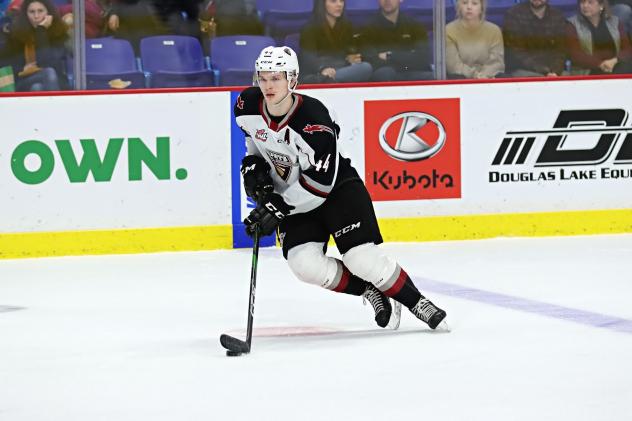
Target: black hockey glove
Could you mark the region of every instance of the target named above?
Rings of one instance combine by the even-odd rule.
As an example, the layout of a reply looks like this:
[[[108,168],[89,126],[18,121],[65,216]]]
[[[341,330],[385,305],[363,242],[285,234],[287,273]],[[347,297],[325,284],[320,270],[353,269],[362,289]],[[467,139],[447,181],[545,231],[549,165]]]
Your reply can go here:
[[[264,198],[244,221],[246,234],[252,237],[258,224],[261,235],[269,235],[273,233],[281,222],[294,207],[285,203],[283,199],[279,194],[271,193]]]
[[[244,182],[244,188],[247,195],[258,203],[265,196],[274,191],[273,181],[269,173],[271,168],[264,158],[254,155],[249,155],[242,158],[241,169],[240,169]]]

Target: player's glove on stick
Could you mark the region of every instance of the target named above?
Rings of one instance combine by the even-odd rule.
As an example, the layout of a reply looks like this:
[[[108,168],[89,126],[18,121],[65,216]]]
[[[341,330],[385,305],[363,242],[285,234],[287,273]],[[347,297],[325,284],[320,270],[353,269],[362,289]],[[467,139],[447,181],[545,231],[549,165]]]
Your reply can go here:
[[[281,222],[289,213],[295,207],[285,203],[282,197],[276,193],[271,193],[265,197],[249,215],[244,221],[246,233],[251,237],[254,237],[255,228],[258,224],[261,235],[269,235],[273,233]]]
[[[265,196],[274,191],[273,181],[269,173],[271,168],[264,158],[254,155],[249,155],[242,158],[241,168],[240,170],[242,174],[244,182],[244,188],[247,195],[258,203]]]

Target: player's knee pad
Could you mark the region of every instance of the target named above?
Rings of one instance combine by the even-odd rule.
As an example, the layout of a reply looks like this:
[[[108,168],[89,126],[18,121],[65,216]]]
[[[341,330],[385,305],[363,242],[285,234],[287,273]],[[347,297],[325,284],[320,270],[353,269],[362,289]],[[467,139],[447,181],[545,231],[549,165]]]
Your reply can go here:
[[[310,242],[294,247],[288,251],[287,260],[292,271],[299,280],[326,288],[333,289],[338,281],[341,264],[334,259],[325,255],[323,249],[323,243]]]
[[[390,258],[376,245],[372,243],[367,243],[350,249],[343,257],[344,265],[356,276],[375,285],[378,289],[382,289],[388,281],[392,279],[394,274],[398,269],[397,263]]]

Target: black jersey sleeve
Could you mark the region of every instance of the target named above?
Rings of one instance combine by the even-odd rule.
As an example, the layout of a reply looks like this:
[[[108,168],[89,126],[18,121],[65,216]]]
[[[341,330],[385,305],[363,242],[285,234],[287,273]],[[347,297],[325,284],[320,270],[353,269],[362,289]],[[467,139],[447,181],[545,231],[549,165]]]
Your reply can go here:
[[[259,105],[262,99],[262,95],[260,89],[257,87],[250,87],[242,91],[236,100],[233,109],[236,122],[244,134],[246,143],[247,155],[255,154],[256,155],[260,155],[254,146],[252,140],[252,136],[245,127],[241,124],[240,117],[251,115],[255,115],[260,113]]]
[[[313,98],[304,96],[300,112],[292,120],[289,126],[301,136],[296,146],[301,154],[305,158],[301,165],[301,175],[298,181],[304,189],[317,196],[325,198],[330,193],[334,186],[338,169],[339,156],[337,146],[339,127],[332,119],[328,109],[319,101]]]
[[[245,115],[251,115],[260,113],[259,106],[262,97],[261,90],[257,87],[249,87],[242,91],[235,102],[234,107],[234,114],[236,118]]]

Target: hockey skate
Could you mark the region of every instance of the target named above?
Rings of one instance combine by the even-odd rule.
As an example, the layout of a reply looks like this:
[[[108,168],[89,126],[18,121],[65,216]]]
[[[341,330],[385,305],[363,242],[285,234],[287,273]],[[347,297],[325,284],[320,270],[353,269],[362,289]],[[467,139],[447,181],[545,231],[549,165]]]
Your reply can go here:
[[[387,328],[394,330],[398,329],[400,325],[401,315],[401,310],[402,304],[397,301],[389,297],[389,301],[392,307],[392,311],[390,319],[388,323]]]
[[[446,316],[446,312],[443,310],[435,306],[431,301],[426,298],[422,296],[415,306],[411,307],[410,310],[417,318],[423,321],[428,324],[431,329],[435,329],[442,323]],[[448,329],[446,323],[445,327]]]
[[[375,321],[381,328],[388,327],[392,329],[397,329],[399,326],[399,321],[401,314],[401,305],[394,301],[392,301],[373,285],[368,285],[365,291],[362,295],[364,303],[369,302],[375,311]]]

